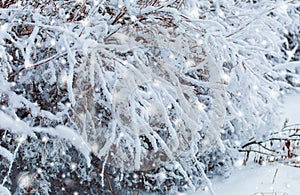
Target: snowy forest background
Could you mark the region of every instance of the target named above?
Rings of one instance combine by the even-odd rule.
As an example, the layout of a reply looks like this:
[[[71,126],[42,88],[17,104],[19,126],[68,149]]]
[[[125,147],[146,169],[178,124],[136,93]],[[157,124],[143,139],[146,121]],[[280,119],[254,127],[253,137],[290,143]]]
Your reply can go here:
[[[0,6],[0,194],[136,194],[149,192],[173,194],[188,191],[208,191],[215,194],[210,179],[216,176],[229,177],[232,170],[238,165],[247,165],[249,160],[261,164],[277,162],[299,166],[299,135],[297,126],[288,126],[280,112],[281,99],[287,94],[297,92],[300,85],[300,33],[300,1],[296,0],[106,0],[33,1],[1,0]]]

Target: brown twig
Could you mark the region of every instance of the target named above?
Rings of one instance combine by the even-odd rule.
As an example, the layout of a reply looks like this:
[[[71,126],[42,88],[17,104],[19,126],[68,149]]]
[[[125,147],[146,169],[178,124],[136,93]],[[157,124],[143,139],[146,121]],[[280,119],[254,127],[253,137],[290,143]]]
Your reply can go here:
[[[276,183],[275,182],[276,177],[278,172],[278,168],[277,167],[273,178],[272,184]]]
[[[72,20],[73,23],[77,18],[79,14],[80,13],[81,13],[86,5],[87,1],[88,0],[85,0],[80,7],[80,8],[75,14]]]
[[[109,187],[111,194],[114,195],[114,192],[109,178],[107,173],[105,171],[104,174]]]
[[[151,5],[152,6],[156,6],[159,2],[159,0],[155,0]]]
[[[190,145],[188,141],[186,139],[183,134],[181,134],[183,139],[187,145],[190,150]]]
[[[271,155],[271,154],[257,150],[253,149],[245,149],[243,150],[241,149],[237,151],[242,152],[250,152],[248,153],[252,152],[264,155]],[[276,153],[279,154],[279,152]]]
[[[120,11],[118,15],[117,15],[115,19],[112,23],[112,25],[115,25],[125,14],[127,10],[128,9],[124,6],[123,6]]]

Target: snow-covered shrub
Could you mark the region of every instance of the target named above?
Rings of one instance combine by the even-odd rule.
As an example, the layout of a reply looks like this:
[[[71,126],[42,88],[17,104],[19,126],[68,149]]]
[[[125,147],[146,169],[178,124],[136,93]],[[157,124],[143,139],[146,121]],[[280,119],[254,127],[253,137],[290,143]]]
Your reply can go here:
[[[285,6],[281,11],[292,19],[283,19],[289,17],[281,17],[283,22],[287,27],[285,34],[286,38],[283,45],[282,50],[286,56],[281,60],[281,64],[276,68],[280,74],[275,78],[281,81],[288,83],[282,86],[283,90],[288,93],[291,93],[295,91],[295,86],[297,89],[300,85],[299,67],[300,51],[299,47],[300,41],[300,36],[299,38],[300,31],[299,22],[297,22],[300,18],[300,7],[293,7]]]
[[[227,174],[236,157],[234,148],[254,136],[262,140],[268,132],[277,129],[280,122],[276,108],[278,104],[277,99],[287,82],[273,82],[280,77],[279,68],[286,57],[283,47],[289,31],[297,32],[298,25],[294,20],[299,5],[293,1],[231,1],[157,0],[149,1],[137,0],[73,1],[5,1],[0,4],[0,69],[0,84],[1,96],[0,127],[3,133],[0,149],[1,158],[8,160],[0,164],[4,175],[0,190],[4,192],[15,189],[16,181],[10,179],[19,172],[25,172],[24,178],[32,178],[18,187],[19,192],[31,192],[46,194],[52,191],[66,190],[64,186],[57,184],[69,177],[74,181],[69,190],[94,193],[97,188],[103,192],[125,193],[136,190],[146,191],[175,192],[207,186],[213,192],[208,177]],[[49,150],[43,140],[48,135],[51,142]],[[56,170],[49,168],[49,159],[57,165]],[[71,163],[81,164],[80,169],[72,170]],[[22,160],[27,168],[13,168],[21,165]],[[66,172],[63,178],[53,173]],[[6,134],[13,138],[8,142]]]

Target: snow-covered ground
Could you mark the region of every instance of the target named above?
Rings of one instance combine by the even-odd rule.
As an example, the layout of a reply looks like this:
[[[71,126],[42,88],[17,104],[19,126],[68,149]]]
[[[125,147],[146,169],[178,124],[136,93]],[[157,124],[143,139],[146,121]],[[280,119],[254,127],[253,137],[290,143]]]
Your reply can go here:
[[[300,123],[300,112],[299,114],[300,108],[300,94],[295,94],[291,95],[288,95],[284,100],[284,105],[282,109],[282,111],[286,119],[287,118],[288,120],[288,124],[293,124]]]
[[[239,168],[233,171],[231,177],[225,180],[217,179],[213,180],[213,184],[216,195],[261,195],[265,194],[280,195],[286,194],[293,195],[299,195],[300,193],[299,176],[300,178],[300,169],[289,166],[285,166],[280,164],[270,164],[265,166],[255,165],[248,165],[244,167]],[[206,194],[200,192],[197,194]],[[277,169],[277,174],[275,173]]]
[[[234,170],[232,172],[231,176],[227,179],[216,178],[212,180],[212,184],[216,195],[284,195],[300,195],[300,168],[297,168],[280,164],[278,163],[273,163],[262,166],[255,164],[249,164],[246,166],[238,167]],[[300,94],[293,94],[295,95],[290,95],[285,98],[283,108],[282,107],[283,116],[288,119],[288,124],[295,124],[300,123]],[[187,194],[200,195],[206,195],[210,194],[208,190],[204,191],[201,190],[195,193],[189,193]]]

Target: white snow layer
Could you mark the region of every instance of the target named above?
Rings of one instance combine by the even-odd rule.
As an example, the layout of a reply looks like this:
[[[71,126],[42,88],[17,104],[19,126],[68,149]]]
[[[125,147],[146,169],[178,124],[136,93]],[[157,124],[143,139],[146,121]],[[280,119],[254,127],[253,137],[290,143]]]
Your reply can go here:
[[[34,136],[34,135],[26,123],[20,120],[11,118],[11,117],[4,113],[5,112],[0,111],[0,128],[3,129],[8,129],[12,131],[14,133],[18,134],[22,134]]]
[[[11,194],[7,188],[0,184],[0,195],[10,195]]]
[[[13,161],[13,154],[5,148],[1,146],[0,147],[0,155],[7,159],[10,163],[11,162]]]
[[[282,109],[282,111],[284,115],[285,118],[288,119],[288,124],[300,124],[300,94],[292,94],[294,95],[289,95],[284,98],[284,105]]]
[[[84,156],[87,162],[88,166],[90,166],[90,164],[91,160],[89,154],[90,156],[91,149],[90,147],[77,132],[70,128],[60,125],[58,125],[55,129],[51,128],[42,128],[30,127],[24,122],[20,120],[16,120],[12,118],[3,112],[0,111],[0,128],[3,129],[9,129],[11,132],[24,135],[29,135],[35,137],[35,135],[32,131],[38,132],[42,132],[47,133],[53,136],[56,136],[62,139],[66,139],[70,141],[74,147],[76,147]],[[1,155],[11,161],[12,159],[11,153],[4,148],[0,147],[0,155]]]
[[[293,195],[300,194],[299,178],[300,172],[299,168],[292,167],[274,163],[264,166],[256,165],[249,165],[233,170],[232,175],[227,179],[223,179],[217,178],[212,180],[214,190],[216,195],[252,195],[275,194],[288,194]],[[207,195],[211,193],[206,189],[202,189],[193,193],[189,192],[184,194],[193,195]]]

